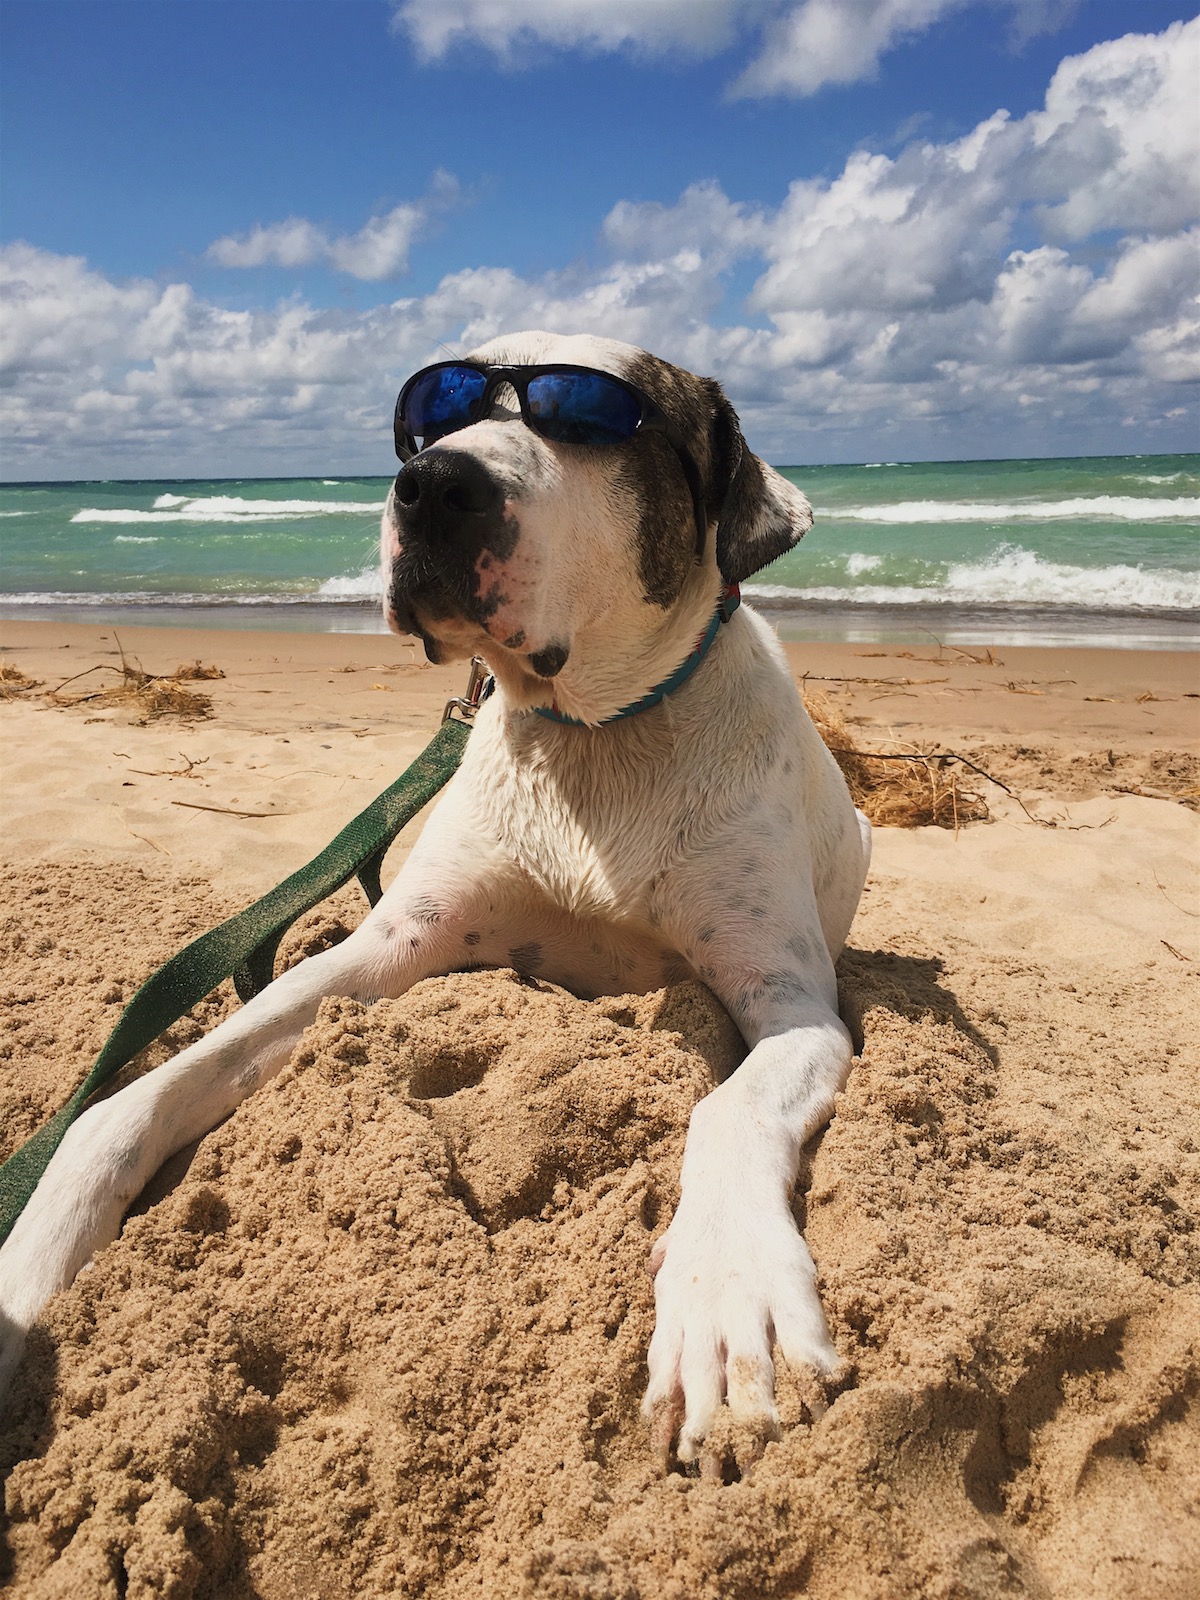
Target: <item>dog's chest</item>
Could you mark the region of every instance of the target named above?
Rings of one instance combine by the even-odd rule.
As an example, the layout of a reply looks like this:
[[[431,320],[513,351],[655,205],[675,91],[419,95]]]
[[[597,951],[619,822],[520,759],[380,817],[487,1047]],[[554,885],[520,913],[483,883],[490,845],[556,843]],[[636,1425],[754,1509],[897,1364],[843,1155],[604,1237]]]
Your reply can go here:
[[[581,739],[574,750],[556,729],[550,739],[514,748],[499,742],[487,753],[476,794],[482,825],[540,890],[574,916],[653,918],[653,888],[673,859],[698,797],[689,795],[672,761],[663,760],[650,741]]]

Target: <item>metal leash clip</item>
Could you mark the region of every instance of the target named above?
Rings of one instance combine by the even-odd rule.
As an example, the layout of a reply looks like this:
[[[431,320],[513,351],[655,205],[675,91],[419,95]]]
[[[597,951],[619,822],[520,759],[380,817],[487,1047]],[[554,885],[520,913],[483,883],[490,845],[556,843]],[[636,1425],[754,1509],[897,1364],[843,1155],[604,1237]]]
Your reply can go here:
[[[443,724],[452,718],[455,711],[459,712],[463,720],[470,723],[482,703],[489,698],[495,687],[495,680],[482,657],[474,656],[471,660],[471,669],[465,696],[453,698],[446,702],[441,720]]]

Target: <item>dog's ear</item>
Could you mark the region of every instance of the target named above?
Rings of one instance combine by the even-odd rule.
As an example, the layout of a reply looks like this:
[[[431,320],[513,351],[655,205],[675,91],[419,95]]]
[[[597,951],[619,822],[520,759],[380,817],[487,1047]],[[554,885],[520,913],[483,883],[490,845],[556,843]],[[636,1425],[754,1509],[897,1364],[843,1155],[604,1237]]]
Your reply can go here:
[[[713,416],[710,440],[708,514],[718,520],[716,553],[719,570],[727,583],[740,583],[793,547],[813,524],[811,506],[802,492],[747,449],[735,411],[716,381],[707,380]]]

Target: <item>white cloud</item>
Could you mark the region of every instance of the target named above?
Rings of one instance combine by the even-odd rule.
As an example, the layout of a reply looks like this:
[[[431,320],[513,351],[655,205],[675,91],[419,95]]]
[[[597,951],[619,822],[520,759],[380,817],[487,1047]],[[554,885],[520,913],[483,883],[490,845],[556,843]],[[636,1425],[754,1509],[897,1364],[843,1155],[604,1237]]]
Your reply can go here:
[[[1191,222],[1200,206],[1200,116],[1197,112],[1197,91],[1200,86],[1200,18],[1186,24],[1177,21],[1158,36],[1132,35],[1106,42],[1061,63],[1047,91],[1045,109],[1028,120],[1033,139],[1031,176],[1048,201],[1041,215],[1042,225],[1059,238],[1076,240],[1106,228],[1170,231]]]
[[[729,46],[741,14],[773,9],[772,0],[404,0],[394,11],[393,26],[409,35],[421,59],[439,60],[455,45],[467,40],[481,44],[508,65],[520,64],[536,46],[604,52],[627,49],[646,54],[677,52],[706,57]]]
[[[370,220],[355,234],[333,236],[307,219],[294,217],[265,226],[257,224],[248,234],[223,236],[208,247],[206,257],[227,268],[249,268],[272,265],[293,269],[321,262],[364,281],[377,281],[407,273],[411,246],[428,228],[432,220],[460,198],[459,183],[450,173],[437,172],[429,195],[418,201],[402,204]]]
[[[1143,365],[1165,384],[1200,384],[1200,307],[1194,302],[1173,323],[1154,328],[1139,336],[1136,343]],[[1195,450],[1197,413],[1194,404],[1191,409],[1177,406],[1163,412],[1164,417],[1181,420],[1190,417],[1187,449]]]
[[[389,469],[390,402],[406,373],[435,356],[523,326],[606,333],[647,347],[726,384],[756,447],[778,461],[1117,449],[1125,417],[1138,418],[1166,448],[1190,445],[1183,386],[1200,378],[1200,233],[1179,130],[1179,85],[1165,55],[1194,50],[1200,21],[1155,38],[1128,36],[1061,65],[1042,110],[1016,120],[999,111],[958,141],[915,143],[894,159],[858,151],[832,180],[798,180],[775,211],[739,201],[711,182],[692,185],[672,205],[618,203],[601,227],[612,260],[525,278],[503,267],[471,268],[448,275],[429,292],[357,310],[319,310],[295,298],[271,309],[237,310],[209,303],[185,283],[114,282],[79,260],[18,243],[0,253],[8,472],[14,476],[191,475]],[[398,247],[382,226],[337,241],[364,276]],[[745,318],[724,306],[730,271],[761,264]],[[1100,113],[1080,85],[1103,85]],[[1071,229],[1094,226],[1079,244]]]
[[[332,267],[362,280],[375,281],[406,272],[411,244],[423,228],[426,216],[425,209],[417,205],[400,205],[383,216],[372,218],[358,233],[330,241],[327,256]]]
[[[771,316],[785,310],[840,311],[861,308],[888,314],[925,308],[943,308],[987,296],[1009,235],[1018,199],[1011,182],[1014,134],[1002,114],[990,120],[965,140],[943,146],[913,146],[895,161],[881,155],[855,153],[834,182],[797,182],[775,219],[764,254],[771,266],[755,288],[751,303]]]
[[[670,255],[684,239],[689,249],[704,251],[708,260],[724,265],[762,250],[770,234],[765,213],[730,200],[714,180],[691,184],[673,207],[654,202],[618,202],[603,221],[603,236],[610,249],[628,259],[661,259]]]
[[[705,58],[724,52],[745,34],[759,35],[758,52],[731,86],[734,95],[811,94],[827,84],[846,84],[875,77],[882,54],[930,28],[942,16],[972,4],[986,4],[1009,17],[1012,37],[1018,45],[1040,33],[1056,31],[1077,7],[1081,0],[402,0],[394,9],[393,26],[410,38],[421,60],[442,60],[455,46],[470,42],[488,49],[504,66],[521,67],[545,51],[626,52],[642,56],[683,55]]]
[[[329,241],[325,233],[306,219],[293,217],[264,227],[259,223],[247,234],[239,236],[223,236],[208,247],[207,257],[223,266],[233,268],[252,268],[267,265],[277,265],[294,268],[310,264],[328,253]]]
[[[1046,108],[1015,122],[999,111],[957,142],[912,144],[897,159],[857,152],[833,181],[798,181],[769,225],[763,253],[769,265],[752,292],[752,306],[791,331],[796,315],[861,313],[871,324],[923,312],[942,317],[957,306],[996,304],[994,331],[1014,358],[1027,350],[1076,351],[1129,342],[1133,323],[1155,317],[1162,309],[1141,276],[1171,261],[1169,295],[1179,298],[1191,243],[1122,256],[1115,280],[1065,327],[1056,319],[1093,285],[1093,272],[1050,244],[1010,256],[1015,227],[1044,228],[1055,243],[1111,228],[1173,237],[1200,213],[1200,195],[1193,175],[1200,160],[1200,118],[1184,107],[1190,61],[1200,62],[1200,20],[1153,37],[1130,35],[1063,62],[1050,85]],[[1137,291],[1126,292],[1138,262]]]
[[[940,17],[961,7],[967,0],[807,0],[768,24],[764,34],[762,50],[733,84],[734,95],[761,96],[779,93],[809,95],[828,83],[845,84],[876,76],[880,56],[901,40],[927,29]]]

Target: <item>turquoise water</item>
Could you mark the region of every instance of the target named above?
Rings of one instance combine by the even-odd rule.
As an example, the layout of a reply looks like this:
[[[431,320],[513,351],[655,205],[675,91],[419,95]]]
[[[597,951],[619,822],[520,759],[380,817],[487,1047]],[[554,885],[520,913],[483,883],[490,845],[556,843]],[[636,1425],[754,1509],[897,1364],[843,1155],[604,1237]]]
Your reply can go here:
[[[882,637],[939,626],[947,635],[1078,639],[1102,635],[1105,642],[1183,644],[1195,642],[1200,593],[1200,455],[951,463],[898,463],[782,469],[811,498],[816,526],[795,550],[752,580],[745,592],[771,612],[783,632],[797,636]],[[206,624],[364,630],[378,627],[377,525],[389,479],[388,478],[23,484],[0,486],[0,614]]]
[[[164,601],[201,607],[208,603],[279,604],[322,596],[350,598],[371,588],[380,517],[390,479],[80,482],[0,487],[0,601],[10,605],[70,601],[83,606],[114,599],[151,606]]]

